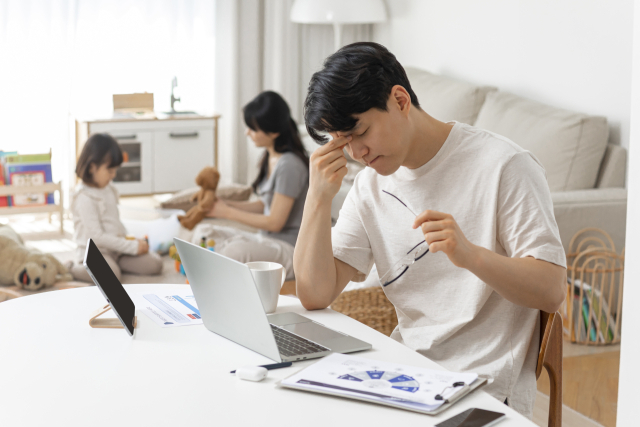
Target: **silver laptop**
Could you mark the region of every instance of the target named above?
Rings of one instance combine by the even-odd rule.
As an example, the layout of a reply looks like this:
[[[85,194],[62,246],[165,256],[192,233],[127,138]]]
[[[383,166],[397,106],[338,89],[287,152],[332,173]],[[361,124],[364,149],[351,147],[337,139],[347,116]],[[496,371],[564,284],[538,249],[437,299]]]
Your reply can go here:
[[[267,357],[276,361],[295,361],[322,357],[332,352],[347,353],[371,349],[370,344],[324,326],[298,314],[289,312],[266,315],[250,270],[246,265],[206,249],[174,237],[174,241],[198,306],[205,327],[213,332]]]

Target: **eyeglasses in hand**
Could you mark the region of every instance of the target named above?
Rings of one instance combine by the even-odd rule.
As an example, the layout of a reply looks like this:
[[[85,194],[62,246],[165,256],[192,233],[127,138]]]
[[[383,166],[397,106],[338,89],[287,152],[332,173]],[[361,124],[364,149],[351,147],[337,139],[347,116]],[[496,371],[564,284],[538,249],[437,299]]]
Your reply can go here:
[[[412,248],[405,255],[392,265],[392,266],[384,275],[380,277],[380,282],[383,287],[387,286],[398,280],[412,265],[426,255],[429,251],[429,246],[424,239]],[[396,196],[384,190],[381,191],[393,197],[404,206],[412,213],[417,216],[409,207]]]

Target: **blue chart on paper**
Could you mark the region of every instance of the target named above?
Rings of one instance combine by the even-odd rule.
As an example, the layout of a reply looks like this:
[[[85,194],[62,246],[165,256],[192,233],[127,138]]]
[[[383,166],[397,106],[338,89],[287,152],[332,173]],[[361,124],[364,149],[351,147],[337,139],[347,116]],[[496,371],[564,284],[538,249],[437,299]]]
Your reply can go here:
[[[409,392],[414,393],[419,390],[419,382],[412,377],[399,373],[374,370],[370,371],[363,371],[342,375],[337,378],[351,381],[364,382],[367,387],[374,388],[392,388]]]

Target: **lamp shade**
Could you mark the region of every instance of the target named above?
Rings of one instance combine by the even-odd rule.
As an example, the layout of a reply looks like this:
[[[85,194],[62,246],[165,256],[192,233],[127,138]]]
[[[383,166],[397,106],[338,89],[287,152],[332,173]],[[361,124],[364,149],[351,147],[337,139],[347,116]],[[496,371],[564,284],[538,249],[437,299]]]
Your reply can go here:
[[[295,0],[291,10],[290,18],[292,22],[310,24],[330,24],[334,23],[343,24],[353,24],[376,23],[386,21],[387,17],[385,6],[382,0]]]

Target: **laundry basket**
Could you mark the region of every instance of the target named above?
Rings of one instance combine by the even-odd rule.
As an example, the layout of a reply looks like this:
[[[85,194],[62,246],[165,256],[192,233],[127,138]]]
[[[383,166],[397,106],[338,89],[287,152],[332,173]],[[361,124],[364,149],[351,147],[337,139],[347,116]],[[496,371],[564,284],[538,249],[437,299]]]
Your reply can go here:
[[[587,228],[578,232],[571,240],[567,257],[567,283],[566,298],[562,308],[564,336],[572,342],[590,345],[606,345],[620,343],[624,262],[624,250],[619,255],[611,238],[605,231],[595,228]]]
[[[370,287],[343,292],[332,304],[331,308],[352,318],[388,336],[390,336],[398,323],[396,312],[394,307],[387,298],[381,287]]]

